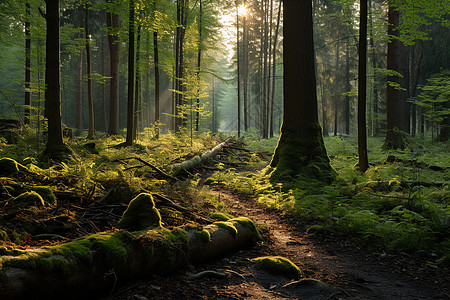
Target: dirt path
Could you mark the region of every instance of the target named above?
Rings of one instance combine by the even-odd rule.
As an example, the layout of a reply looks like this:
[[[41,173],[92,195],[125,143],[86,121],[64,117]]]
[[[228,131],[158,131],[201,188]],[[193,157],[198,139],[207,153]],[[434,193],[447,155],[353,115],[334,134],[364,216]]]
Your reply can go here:
[[[253,198],[226,190],[221,189],[213,191],[235,215],[246,216],[255,221],[262,230],[263,240],[250,249],[243,250],[208,264],[198,266],[190,271],[195,273],[206,270],[231,270],[233,275],[225,280],[207,277],[190,281],[187,280],[187,272],[183,271],[168,278],[157,277],[145,282],[141,282],[116,293],[112,299],[280,299],[450,299],[448,273],[444,272],[406,255],[396,256],[369,254],[356,247],[352,243],[333,236],[325,237],[317,237],[304,233],[308,225],[294,217],[274,210],[261,207]],[[279,255],[288,258],[301,268],[306,278],[314,278],[322,282],[310,286],[292,287],[282,287],[290,281],[282,277],[274,276],[255,270],[247,259],[266,255]]]

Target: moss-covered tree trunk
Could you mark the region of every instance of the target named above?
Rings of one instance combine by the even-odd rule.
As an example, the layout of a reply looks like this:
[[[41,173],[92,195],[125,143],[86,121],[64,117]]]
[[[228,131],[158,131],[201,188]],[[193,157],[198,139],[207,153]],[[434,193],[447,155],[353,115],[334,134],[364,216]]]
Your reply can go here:
[[[200,262],[217,257],[251,244],[260,237],[254,224],[247,218],[236,218],[223,222],[218,222],[199,228],[179,228],[172,231],[163,228],[130,232],[126,230],[100,233],[75,240],[66,244],[32,250],[18,250],[0,246],[0,299],[93,299],[110,294],[117,287],[131,281],[157,274],[167,274],[194,262]]]
[[[270,166],[276,169],[272,173],[272,179],[284,181],[292,181],[295,177],[304,175],[308,178],[317,179],[321,181],[327,181],[331,179],[333,173],[324,144],[321,128],[318,121],[318,116],[314,59],[313,29],[312,16],[312,6],[311,1],[283,0],[284,10],[284,61],[289,63],[284,63],[284,113],[280,139]]]

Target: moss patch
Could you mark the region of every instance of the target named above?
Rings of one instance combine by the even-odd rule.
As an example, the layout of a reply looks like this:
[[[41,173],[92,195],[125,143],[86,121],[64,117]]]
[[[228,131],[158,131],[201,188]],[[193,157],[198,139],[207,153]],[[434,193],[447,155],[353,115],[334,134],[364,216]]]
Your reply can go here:
[[[141,230],[146,228],[150,228],[161,227],[161,217],[159,211],[156,209],[152,195],[147,193],[141,193],[130,202],[127,209],[123,214],[122,217],[118,223],[118,227],[127,229],[132,230]]]
[[[18,163],[14,160],[10,158],[5,157],[0,159],[0,176],[8,177],[9,176],[16,174],[21,171],[26,171],[27,169],[26,167]]]
[[[236,222],[243,226],[248,228],[252,230],[254,232],[254,236],[255,240],[260,240],[261,238],[261,236],[258,230],[256,225],[253,221],[248,218],[244,217],[238,217],[228,220],[231,222]]]
[[[236,237],[237,233],[237,229],[234,227],[232,223],[225,221],[217,221],[219,222],[214,222],[213,224],[220,228],[227,230],[233,237]]]
[[[231,215],[226,213],[222,213],[218,212],[217,213],[213,213],[210,217],[215,220],[220,221],[227,221],[233,218],[235,218]]]
[[[211,241],[211,236],[208,230],[203,229],[203,230],[195,232],[195,236],[205,243],[207,243]]]
[[[45,203],[43,199],[37,192],[33,191],[29,192],[25,192],[14,198],[13,197],[12,203],[16,206],[22,208],[27,208],[33,206],[41,206],[41,207],[45,206]]]
[[[299,280],[302,274],[299,268],[293,263],[289,260],[283,257],[277,256],[267,256],[255,258],[251,260],[255,265],[258,268],[272,274],[276,275],[280,275],[290,279],[294,279]]]
[[[55,206],[57,205],[57,201],[55,196],[53,192],[50,188],[42,186],[37,186],[35,187],[31,187],[30,189],[35,192],[39,194],[42,198],[45,204],[53,206]]]
[[[331,182],[335,178],[336,174],[330,164],[330,160],[327,154],[323,140],[321,128],[319,123],[311,125],[306,131],[305,128],[292,128],[284,124],[281,129],[281,135],[272,160],[270,165],[273,169],[270,175],[273,182],[297,182],[305,180],[310,184],[312,179],[322,184]]]

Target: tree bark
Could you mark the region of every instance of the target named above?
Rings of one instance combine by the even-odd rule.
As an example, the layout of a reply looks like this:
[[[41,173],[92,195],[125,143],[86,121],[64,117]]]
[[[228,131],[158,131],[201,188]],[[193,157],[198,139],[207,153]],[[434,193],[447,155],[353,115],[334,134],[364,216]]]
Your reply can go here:
[[[46,41],[46,91],[45,95],[46,101],[46,115],[48,119],[48,139],[46,148],[50,153],[53,150],[64,147],[62,131],[61,109],[60,86],[60,21],[59,17],[60,11],[60,5],[59,0],[46,0],[47,13],[46,17],[47,28]]]
[[[367,145],[366,113],[367,78],[366,76],[367,70],[367,17],[368,11],[367,4],[367,0],[360,0],[360,24],[359,47],[359,56],[358,79],[358,143],[359,165],[359,170],[364,173],[368,168]]]
[[[277,18],[277,21],[275,31],[275,35],[273,45],[273,71],[272,92],[270,102],[270,137],[272,138],[274,135],[274,117],[274,106],[275,96],[277,65],[277,49],[278,37],[280,25],[281,14],[282,6],[280,2]]]
[[[127,111],[127,131],[125,145],[130,147],[133,143],[133,129],[134,117],[134,87],[135,65],[135,4],[134,0],[130,0],[129,5],[129,26],[128,30],[129,34],[128,47],[128,88]]]
[[[25,4],[25,13],[26,17],[25,26],[25,98],[24,105],[25,103],[24,114],[24,125],[30,124],[31,106],[31,64],[31,21],[31,7],[28,1]]]
[[[93,104],[92,89],[91,66],[90,40],[89,29],[89,8],[86,4],[85,11],[85,24],[86,54],[87,73],[88,93],[88,103],[89,121],[88,138],[90,139],[94,138],[95,133],[94,130],[94,115]]]
[[[140,67],[140,58],[141,36],[141,26],[140,23],[137,27],[136,53],[136,57],[135,62],[136,66],[135,79],[135,90],[134,94],[135,94],[134,114],[133,131],[133,141],[137,140],[137,134],[139,131],[139,122],[142,111],[142,107],[139,90],[140,86],[140,80],[141,76]]]
[[[108,41],[110,53],[110,77],[111,75],[110,84],[109,116],[108,134],[113,135],[117,135],[119,132],[119,67],[120,59],[119,38],[116,31],[118,30],[119,26],[119,15],[115,13],[107,13]]]
[[[280,139],[271,162],[271,167],[275,168],[271,175],[272,179],[277,180],[291,182],[300,178],[309,180],[313,178],[321,182],[330,182],[334,176],[324,144],[321,130],[318,120],[314,50],[312,10],[312,1],[285,0],[283,3],[284,7],[284,54],[284,113]]]
[[[237,132],[239,138],[241,135],[241,94],[240,73],[240,38],[239,17],[239,5],[237,0],[236,1],[236,27],[237,33],[236,50],[237,62],[236,60],[237,66]]]
[[[409,116],[406,112],[405,107],[407,92],[400,90],[406,88],[402,85],[403,81],[396,75],[390,77],[390,83],[388,80],[387,89],[387,127],[385,145],[387,149],[405,148],[405,143],[401,131],[405,132],[409,132],[409,126],[406,120]],[[397,28],[399,24],[400,14],[399,10],[391,5],[390,4],[388,14],[389,16],[388,23],[388,35],[393,36],[388,45],[387,68],[401,74],[402,69],[401,64],[402,60],[401,56],[405,54],[400,50],[404,47],[398,39],[399,34]],[[405,78],[407,74],[402,74]]]

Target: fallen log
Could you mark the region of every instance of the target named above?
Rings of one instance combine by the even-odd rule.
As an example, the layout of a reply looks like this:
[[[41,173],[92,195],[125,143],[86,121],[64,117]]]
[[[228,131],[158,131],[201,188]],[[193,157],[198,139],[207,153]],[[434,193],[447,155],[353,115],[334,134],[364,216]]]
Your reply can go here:
[[[106,295],[112,292],[115,287],[131,281],[157,274],[163,275],[196,262],[203,262],[251,244],[259,238],[259,234],[253,222],[246,218],[237,218],[224,222],[218,222],[198,228],[182,227],[170,231],[163,228],[131,232],[126,230],[99,233],[81,238],[64,244],[36,249],[20,250],[9,247],[0,247],[0,299],[90,299]]]
[[[180,163],[174,164],[170,167],[175,175],[180,173],[184,171],[188,171],[202,164],[207,162],[215,157],[231,140],[230,138],[220,144],[216,146],[210,150],[200,155],[197,155],[190,159],[182,162]]]

